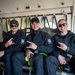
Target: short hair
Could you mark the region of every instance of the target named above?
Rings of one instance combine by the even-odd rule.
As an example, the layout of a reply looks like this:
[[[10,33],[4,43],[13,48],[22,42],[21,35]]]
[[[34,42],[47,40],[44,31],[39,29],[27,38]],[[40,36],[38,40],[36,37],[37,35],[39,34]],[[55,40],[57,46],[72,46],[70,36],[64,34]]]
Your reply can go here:
[[[58,23],[63,20],[67,22],[68,21],[64,19],[60,19],[58,22]]]
[[[35,22],[38,23],[40,23],[39,19],[36,17],[35,17],[31,19],[30,22],[31,24]]]

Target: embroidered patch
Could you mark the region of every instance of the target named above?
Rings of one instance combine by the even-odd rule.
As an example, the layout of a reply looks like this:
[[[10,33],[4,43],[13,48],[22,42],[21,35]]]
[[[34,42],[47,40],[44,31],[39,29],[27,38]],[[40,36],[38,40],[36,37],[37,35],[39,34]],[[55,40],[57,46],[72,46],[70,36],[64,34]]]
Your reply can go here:
[[[48,44],[51,44],[52,43],[51,39],[48,39]]]
[[[23,44],[24,44],[25,40],[23,39],[22,38],[20,43]]]

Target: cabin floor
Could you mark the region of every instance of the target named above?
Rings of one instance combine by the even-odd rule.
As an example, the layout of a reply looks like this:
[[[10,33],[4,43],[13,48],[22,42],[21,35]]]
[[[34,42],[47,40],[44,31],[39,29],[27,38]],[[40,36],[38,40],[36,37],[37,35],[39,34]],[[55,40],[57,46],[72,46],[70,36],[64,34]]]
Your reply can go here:
[[[63,71],[57,71],[56,75],[75,75],[75,74],[71,73],[67,73]],[[23,75],[29,75],[29,71],[27,70],[23,70]],[[2,72],[1,68],[0,71],[0,75],[4,75]],[[32,70],[32,74],[30,75],[35,75],[35,74]],[[46,75],[46,74],[45,73],[45,75]]]
[[[75,75],[75,74],[63,72],[64,71],[57,71],[56,75]],[[24,71],[23,70],[23,75],[29,75],[29,73]],[[36,75],[33,73],[32,71],[32,75]]]

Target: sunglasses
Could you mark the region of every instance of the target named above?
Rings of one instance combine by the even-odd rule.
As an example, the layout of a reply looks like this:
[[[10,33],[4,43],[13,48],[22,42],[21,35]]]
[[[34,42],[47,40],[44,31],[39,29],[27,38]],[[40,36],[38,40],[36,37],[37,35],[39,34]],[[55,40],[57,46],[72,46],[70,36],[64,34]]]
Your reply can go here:
[[[58,27],[66,26],[67,23],[62,23],[64,24],[59,24]]]
[[[9,27],[18,27],[18,25],[12,25]]]

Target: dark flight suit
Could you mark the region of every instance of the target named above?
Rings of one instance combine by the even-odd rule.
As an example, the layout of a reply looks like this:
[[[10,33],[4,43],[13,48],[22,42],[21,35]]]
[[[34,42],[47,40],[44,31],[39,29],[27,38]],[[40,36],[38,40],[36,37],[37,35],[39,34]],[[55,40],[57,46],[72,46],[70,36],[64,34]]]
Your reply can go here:
[[[41,29],[40,29],[36,31],[31,30],[30,35],[27,36],[27,40],[32,42],[36,44],[37,45],[37,49],[35,50],[36,51],[30,50],[34,52],[34,66],[36,67],[34,67],[36,74],[37,75],[44,75],[44,69],[44,67],[46,72],[49,72],[48,75],[50,72],[51,71],[52,71],[51,73],[51,75],[55,74],[54,73],[52,74],[53,71],[56,65],[53,64],[55,64],[56,60],[55,62],[56,58],[52,56],[49,56],[48,58],[44,55],[39,53],[44,53],[48,55],[51,55],[49,54],[53,51],[53,47],[51,39],[49,35],[50,34],[48,34],[45,32],[41,31]],[[14,66],[14,72],[15,70],[14,75],[22,75],[22,65],[25,64],[26,64],[25,57],[25,53],[21,53],[23,52],[19,53],[18,52],[15,56],[14,54],[13,60],[17,62],[15,65],[15,62],[13,62]],[[54,66],[50,68],[52,69],[49,71],[46,70],[49,70],[49,69],[45,69],[49,67],[48,66],[48,65],[52,65],[50,66],[54,65]],[[50,58],[50,61],[53,60],[55,60],[51,62],[54,62],[50,64],[50,62],[49,63],[47,62]]]
[[[12,74],[13,68],[12,63],[13,59],[12,61],[12,56],[17,52],[21,52],[24,47],[26,44],[25,33],[24,33],[20,30],[19,30],[15,33],[17,34],[12,35],[11,31],[7,32],[8,33],[4,32],[3,35],[3,42],[0,43],[0,50],[4,50],[5,54],[2,58],[1,56],[1,61],[4,61],[5,65],[5,75],[14,75]],[[13,38],[12,40],[15,44],[12,45],[8,47],[5,47],[4,45],[9,39]],[[15,63],[17,63],[16,61]]]
[[[61,55],[65,57],[66,59],[69,63],[69,65],[73,68],[71,69],[75,71],[75,34],[70,31],[68,31],[67,35],[63,36],[59,33],[58,33],[52,38],[53,42],[53,44],[55,48],[54,54],[57,59],[58,59],[58,56]],[[58,42],[60,42],[66,44],[68,47],[69,48],[65,51],[64,51],[56,47],[59,46]],[[68,60],[67,59],[70,58],[71,54],[72,56],[72,58]]]

